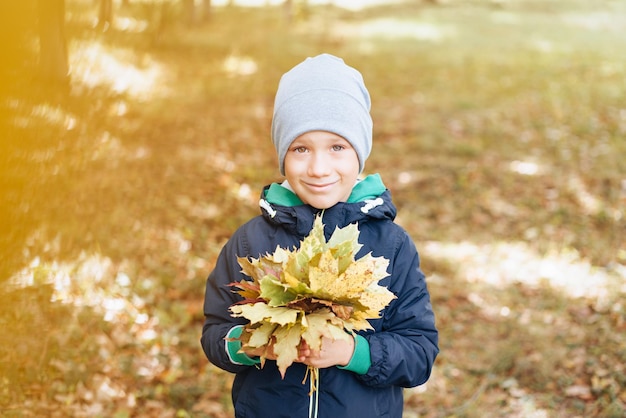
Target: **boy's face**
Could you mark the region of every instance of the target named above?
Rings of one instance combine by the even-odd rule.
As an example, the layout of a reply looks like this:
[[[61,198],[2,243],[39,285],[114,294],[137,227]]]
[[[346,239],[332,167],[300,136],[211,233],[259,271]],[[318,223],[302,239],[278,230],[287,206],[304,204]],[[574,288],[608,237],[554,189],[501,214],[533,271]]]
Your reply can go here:
[[[349,142],[339,135],[324,131],[311,131],[300,136],[294,140],[287,151],[284,162],[285,175],[290,185],[301,200],[305,203],[319,209],[325,209],[333,206],[337,203],[346,201],[350,195],[359,174],[359,161],[355,151]]]

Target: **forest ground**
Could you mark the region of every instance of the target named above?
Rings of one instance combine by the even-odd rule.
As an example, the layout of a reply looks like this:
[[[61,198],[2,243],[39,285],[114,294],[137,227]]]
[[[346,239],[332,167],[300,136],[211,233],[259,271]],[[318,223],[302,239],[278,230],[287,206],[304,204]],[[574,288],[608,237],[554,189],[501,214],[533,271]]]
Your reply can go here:
[[[416,241],[428,279],[440,334],[441,351],[428,384],[405,391],[405,417],[623,417],[626,413],[626,140],[626,70],[625,5],[615,1],[403,2],[357,10],[322,5],[298,10],[290,22],[280,7],[217,7],[207,24],[183,25],[175,12],[138,1],[116,12],[116,23],[104,33],[94,30],[94,2],[68,1],[67,35],[72,73],[68,93],[45,87],[26,69],[3,87],[0,166],[0,284],[0,409],[2,417],[232,417],[229,393],[232,376],[209,365],[199,345],[205,280],[222,245],[238,225],[259,213],[257,202],[261,186],[280,179],[269,135],[274,92],[281,74],[305,57],[326,51],[340,56],[362,72],[372,95],[376,142],[365,172],[380,172],[398,207],[398,221]]]

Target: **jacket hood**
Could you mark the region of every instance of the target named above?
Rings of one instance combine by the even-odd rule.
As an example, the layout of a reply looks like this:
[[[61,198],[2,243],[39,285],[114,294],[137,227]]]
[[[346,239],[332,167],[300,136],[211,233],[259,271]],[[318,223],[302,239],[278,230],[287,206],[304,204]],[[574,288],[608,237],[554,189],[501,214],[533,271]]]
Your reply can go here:
[[[278,225],[302,237],[306,236],[311,231],[315,217],[322,212],[326,235],[330,234],[337,227],[343,227],[351,223],[367,221],[369,219],[383,219],[394,220],[397,212],[396,208],[392,201],[390,191],[385,187],[379,174],[373,174],[356,183],[347,202],[340,202],[330,208],[323,210],[315,208],[302,202],[297,195],[288,188],[278,183],[274,183],[265,187],[262,192],[260,202],[263,217],[270,223]]]

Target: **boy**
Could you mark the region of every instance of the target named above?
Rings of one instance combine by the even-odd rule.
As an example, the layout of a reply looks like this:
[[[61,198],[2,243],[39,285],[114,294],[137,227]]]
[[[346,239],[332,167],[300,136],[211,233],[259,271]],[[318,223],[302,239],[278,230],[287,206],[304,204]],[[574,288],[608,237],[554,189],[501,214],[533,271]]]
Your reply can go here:
[[[262,213],[239,228],[225,245],[207,282],[204,307],[205,319],[201,341],[208,359],[218,367],[236,374],[232,390],[236,418],[300,418],[309,417],[309,386],[302,381],[308,365],[320,369],[317,413],[319,417],[401,418],[403,408],[402,388],[423,384],[428,379],[438,351],[438,334],[424,276],[419,267],[419,257],[413,242],[405,231],[393,222],[396,212],[389,193],[378,174],[359,179],[372,145],[372,120],[370,114],[370,97],[359,72],[332,55],[324,54],[304,61],[282,76],[276,94],[272,127],[272,139],[277,151],[280,171],[287,180],[264,187],[260,203]],[[236,257],[258,257],[274,252],[277,246],[293,249],[310,233],[315,216],[321,213],[327,236],[336,228],[358,222],[360,250],[357,259],[370,252],[376,257],[382,256],[389,260],[388,276],[379,282],[397,296],[381,313],[381,318],[370,321],[374,331],[361,332],[351,341],[324,339],[320,351],[313,351],[303,343],[299,348],[299,359],[287,369],[283,380],[271,354],[261,369],[258,357],[262,350],[241,349],[240,338],[245,320],[231,317],[228,307],[241,299],[227,284],[245,279]]]

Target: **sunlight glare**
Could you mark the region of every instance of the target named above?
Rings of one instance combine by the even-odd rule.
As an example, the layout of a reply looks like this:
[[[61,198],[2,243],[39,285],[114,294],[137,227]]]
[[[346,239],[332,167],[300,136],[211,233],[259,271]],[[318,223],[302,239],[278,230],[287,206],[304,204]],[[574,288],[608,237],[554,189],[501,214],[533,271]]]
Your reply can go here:
[[[110,322],[114,321],[116,317],[120,315],[126,307],[126,300],[119,298],[104,298],[102,302],[102,306],[104,307],[105,311],[104,319],[106,322]]]
[[[253,193],[251,188],[248,184],[242,183],[241,185],[240,183],[237,193],[238,198],[242,199],[243,200],[250,200]]]
[[[366,8],[371,7],[396,3],[401,3],[403,0],[308,0],[308,5],[330,5],[355,11],[362,10]],[[212,0],[211,5],[224,7],[230,4],[238,6],[249,7],[279,6],[284,4],[285,0]]]
[[[258,202],[258,196],[248,184],[244,183],[238,183],[232,179],[229,181],[230,185],[229,189],[231,194],[238,200],[248,205],[256,206]]]
[[[20,118],[16,119],[16,125],[25,128],[32,124],[31,118],[38,118],[57,125],[62,125],[67,130],[71,130],[76,127],[77,119],[76,117],[60,107],[55,107],[48,104],[41,104],[33,107],[29,118]]]
[[[454,33],[451,28],[446,28],[442,26],[424,22],[404,21],[397,19],[375,19],[360,25],[360,31],[362,36],[372,38],[398,39],[403,38],[414,39],[424,41],[438,42],[448,38],[453,37]]]
[[[132,50],[111,49],[95,42],[78,46],[71,57],[71,66],[73,70],[73,77],[80,80],[86,87],[93,88],[104,85],[110,87],[114,92],[128,94],[142,100],[150,99],[157,90],[161,93],[165,93],[163,88],[156,89],[155,87],[166,85],[162,81],[164,74],[163,66],[148,57],[143,57],[141,61],[145,64],[140,67],[131,62],[138,60]]]
[[[51,284],[53,288],[53,293],[50,301],[82,307],[90,307],[102,314],[104,320],[108,322],[129,322],[137,324],[144,324],[148,322],[147,315],[140,311],[145,305],[144,300],[132,292],[132,281],[126,273],[119,271],[114,275],[115,267],[110,258],[97,255],[88,255],[83,253],[73,262],[61,262],[55,261],[48,263],[41,261],[39,257],[35,257],[28,266],[8,280],[8,285],[18,287],[38,286],[44,284]]]
[[[568,187],[571,192],[576,196],[579,203],[588,215],[593,215],[597,214],[601,211],[602,207],[599,199],[598,199],[590,193],[588,191],[582,180],[575,176],[571,176],[568,182]]]
[[[539,167],[536,163],[520,161],[516,160],[511,162],[509,166],[510,170],[515,173],[529,176],[533,176],[539,174]]]
[[[492,21],[499,24],[516,25],[521,24],[522,20],[519,14],[512,12],[500,11],[496,11],[491,13],[491,17]]]
[[[249,57],[243,56],[235,56],[231,55],[227,57],[223,64],[223,68],[226,73],[230,76],[247,76],[255,74],[258,70],[258,66],[254,60]]]
[[[618,14],[612,14],[608,12],[587,12],[583,14],[579,13],[573,13],[567,14],[563,17],[563,21],[568,24],[590,31],[621,31],[626,23],[626,20]]]
[[[179,253],[184,254],[188,253],[192,249],[191,241],[185,238],[183,234],[180,230],[176,229],[170,229],[166,231],[166,235],[167,239],[172,245]]]
[[[562,249],[542,256],[534,251],[525,242],[502,242],[491,244],[480,245],[469,242],[452,243],[432,241],[427,243],[423,248],[424,254],[435,259],[442,259],[459,267],[459,274],[471,282],[483,282],[498,287],[503,287],[517,282],[533,287],[538,287],[544,282],[567,293],[570,297],[604,297],[608,289],[613,285],[622,286],[622,291],[626,291],[626,272],[610,271],[591,265],[588,261],[581,259],[576,251]]]
[[[398,174],[398,182],[403,185],[407,185],[408,184],[412,181],[412,177],[411,173],[404,171]]]
[[[137,33],[145,31],[148,27],[148,21],[144,20],[140,20],[132,18],[126,17],[117,17],[114,23],[114,27],[120,31]]]
[[[554,45],[551,41],[544,39],[531,39],[530,42],[530,46],[534,49],[540,52],[546,53],[548,54],[554,52]]]

